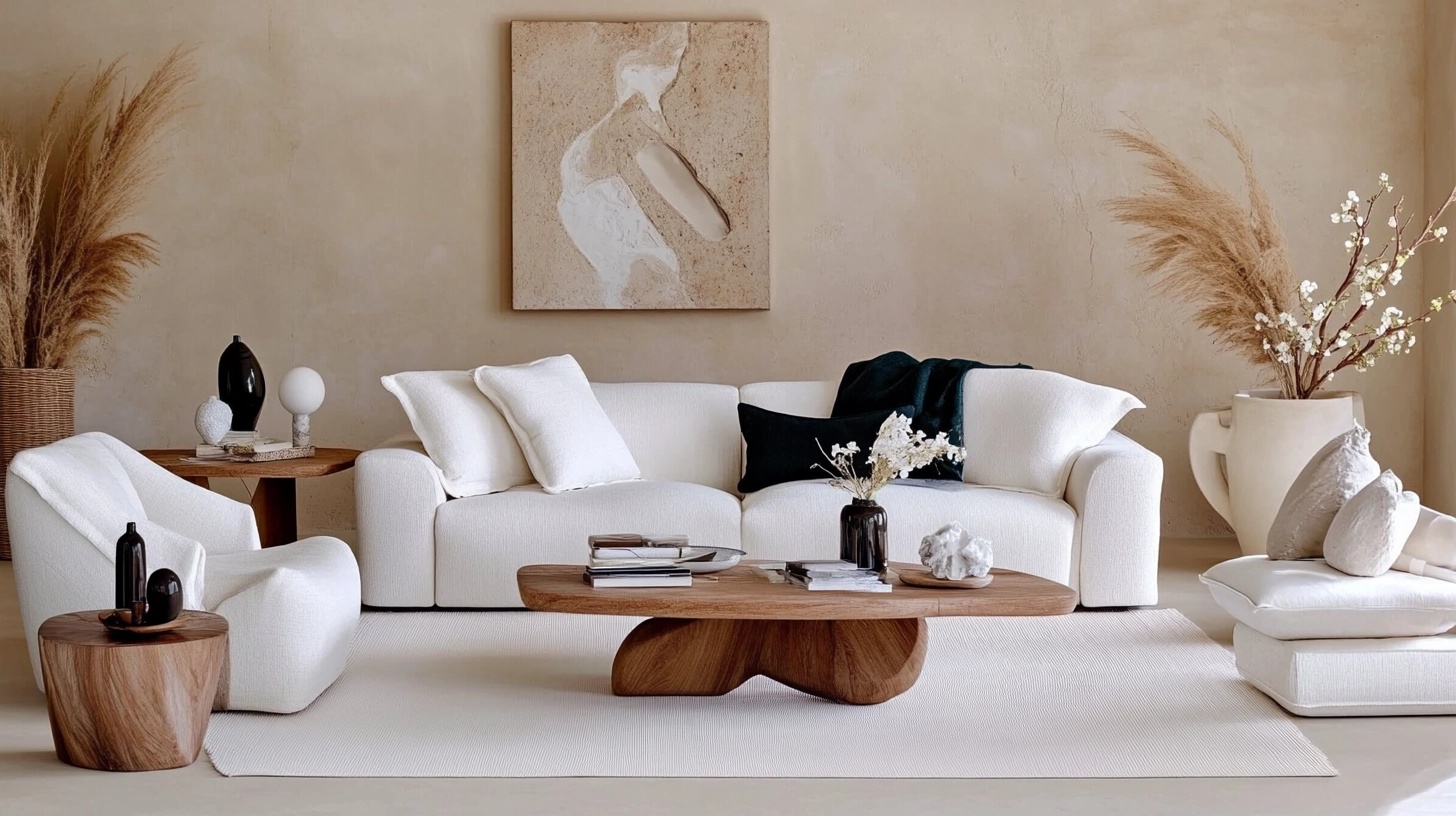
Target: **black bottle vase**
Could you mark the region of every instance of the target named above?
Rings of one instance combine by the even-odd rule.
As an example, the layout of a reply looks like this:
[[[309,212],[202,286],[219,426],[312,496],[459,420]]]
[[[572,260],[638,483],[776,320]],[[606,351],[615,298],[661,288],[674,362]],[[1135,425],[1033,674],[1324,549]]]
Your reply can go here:
[[[146,584],[147,609],[144,619],[145,625],[154,625],[171,622],[179,616],[183,607],[183,596],[180,580],[174,571],[166,568],[160,568],[151,575]]]
[[[854,563],[861,568],[883,571],[887,565],[888,553],[887,515],[884,508],[871,500],[854,498],[851,503],[843,507],[840,517],[840,559]]]
[[[131,611],[131,623],[140,625],[146,609],[147,580],[145,542],[137,532],[135,522],[128,522],[126,532],[117,540],[115,561],[116,581],[115,609]]]
[[[220,357],[218,365],[218,381],[219,399],[232,409],[231,431],[254,431],[265,400],[266,391],[263,371],[259,362],[247,345],[243,343],[237,334]]]

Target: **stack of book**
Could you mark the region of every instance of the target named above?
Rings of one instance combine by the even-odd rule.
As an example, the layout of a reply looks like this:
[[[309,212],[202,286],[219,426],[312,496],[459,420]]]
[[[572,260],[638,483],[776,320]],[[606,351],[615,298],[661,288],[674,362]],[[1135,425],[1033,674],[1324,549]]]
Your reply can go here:
[[[890,592],[892,588],[883,578],[879,572],[866,568],[861,568],[852,562],[840,560],[817,560],[813,561],[791,561],[786,563],[785,574],[787,582],[812,591]]]
[[[691,587],[693,574],[680,563],[688,543],[686,535],[666,535],[610,534],[589,536],[589,563],[583,575],[584,581],[594,588],[610,588]]]

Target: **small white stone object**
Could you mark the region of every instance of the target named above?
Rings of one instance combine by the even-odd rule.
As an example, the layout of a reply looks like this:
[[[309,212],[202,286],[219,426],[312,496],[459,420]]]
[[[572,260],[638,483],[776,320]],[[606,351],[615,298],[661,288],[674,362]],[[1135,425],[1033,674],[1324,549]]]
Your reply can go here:
[[[969,577],[984,577],[992,567],[992,545],[990,539],[974,537],[957,522],[951,522],[930,535],[923,538],[919,550],[921,561],[937,579],[957,581]]]
[[[231,408],[214,395],[198,406],[195,415],[195,427],[203,441],[209,445],[218,445],[230,429],[233,417]]]

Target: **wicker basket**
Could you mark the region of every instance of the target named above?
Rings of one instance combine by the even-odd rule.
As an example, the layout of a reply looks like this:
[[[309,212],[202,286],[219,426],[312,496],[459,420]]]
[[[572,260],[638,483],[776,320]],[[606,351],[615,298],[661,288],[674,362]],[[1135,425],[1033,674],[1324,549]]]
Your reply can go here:
[[[75,380],[72,370],[0,367],[0,467],[7,471],[12,458],[21,450],[45,445],[70,436],[74,433],[74,402]],[[4,517],[0,515],[0,560],[10,560],[11,554],[8,527]],[[0,473],[0,505],[4,497],[4,478]]]

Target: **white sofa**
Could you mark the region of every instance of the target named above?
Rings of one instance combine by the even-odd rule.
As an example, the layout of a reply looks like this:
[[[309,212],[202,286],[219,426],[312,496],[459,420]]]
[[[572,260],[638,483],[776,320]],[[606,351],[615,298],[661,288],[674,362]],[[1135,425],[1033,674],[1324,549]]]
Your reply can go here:
[[[593,392],[628,445],[643,479],[548,495],[535,484],[487,495],[448,499],[438,469],[418,441],[400,439],[364,453],[357,460],[356,496],[363,603],[378,607],[520,607],[515,575],[520,566],[535,563],[583,563],[588,534],[627,531],[686,533],[695,544],[743,548],[752,558],[837,558],[839,511],[848,497],[821,480],[779,484],[741,498],[736,492],[744,455],[736,410],[740,401],[799,416],[828,416],[837,390],[835,382],[769,382],[743,386],[672,383],[592,384]],[[932,487],[893,483],[876,497],[888,512],[891,560],[915,561],[920,538],[953,519],[993,541],[996,565],[1046,577],[1079,590],[1082,605],[1095,607],[1155,604],[1162,461],[1130,439],[1115,432],[1071,461],[1065,495],[1053,497],[964,483],[940,482]]]
[[[89,433],[17,454],[7,474],[5,500],[21,616],[37,686],[45,690],[38,658],[38,629],[46,619],[62,613],[111,607],[115,598],[115,541],[133,521],[146,542],[148,571],[170,567],[182,581],[185,608],[209,610],[226,618],[229,625],[229,674],[217,701],[220,708],[288,713],[303,709],[336,680],[345,666],[361,610],[357,561],[344,541],[319,536],[285,546],[262,549],[251,508],[177,477],[107,434]]]

